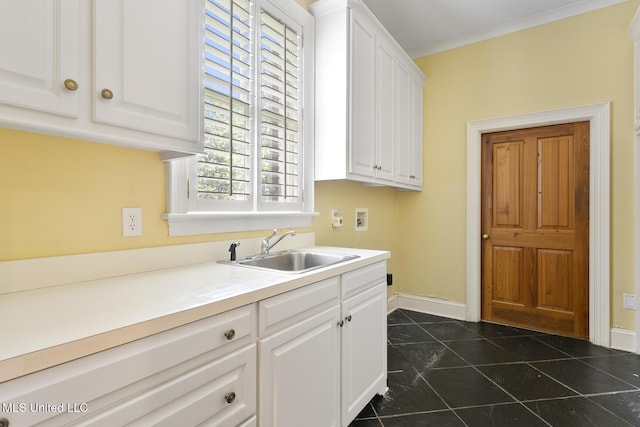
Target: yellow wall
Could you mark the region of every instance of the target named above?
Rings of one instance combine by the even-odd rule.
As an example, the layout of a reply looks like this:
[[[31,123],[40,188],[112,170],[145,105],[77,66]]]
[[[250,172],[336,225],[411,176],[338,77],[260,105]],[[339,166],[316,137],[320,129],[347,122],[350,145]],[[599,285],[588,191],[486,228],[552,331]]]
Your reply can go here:
[[[107,251],[262,236],[267,232],[233,233],[183,237],[169,237],[167,222],[159,217],[166,212],[165,167],[157,153],[6,129],[0,129],[0,242],[0,261]],[[314,219],[312,228],[297,231],[316,231],[317,244],[391,250],[395,227],[396,192],[388,188],[365,187],[358,184],[334,181],[317,183],[316,188],[316,210],[321,214]],[[121,237],[121,207],[141,207],[143,214],[143,237]],[[355,233],[355,208],[369,208],[370,222],[368,231]],[[344,216],[345,224],[342,228],[332,228],[329,210],[335,207]]]
[[[612,308],[613,325],[633,330],[633,312],[621,308],[622,293],[634,293],[634,175],[632,134],[632,44],[625,31],[640,0],[632,1],[569,19],[419,59],[417,63],[428,77],[425,87],[425,190],[420,194],[332,181],[316,183],[316,211],[321,212],[307,231],[315,231],[317,244],[362,247],[391,250],[390,272],[394,273],[395,291],[440,297],[465,303],[465,275],[466,121],[612,101]],[[166,222],[159,218],[166,210],[164,166],[157,153],[81,141],[0,129],[0,260],[7,260],[263,236],[264,232],[236,233],[170,238]],[[121,207],[143,207],[143,237],[121,238]],[[369,232],[354,232],[354,212],[357,207],[369,208]],[[345,220],[345,227],[335,229],[330,226],[330,208],[337,208]]]
[[[149,247],[259,236],[265,233],[234,233],[186,237],[168,237],[168,223],[159,217],[166,212],[165,167],[158,153],[5,129],[0,130],[0,261]],[[121,212],[122,207],[142,207],[142,237],[122,237]]]
[[[396,260],[401,251],[394,246],[400,240],[398,235],[399,223],[404,220],[397,207],[398,192],[392,188],[376,187],[368,187],[358,183],[335,181],[322,181],[315,184],[315,210],[321,214],[313,220],[313,229],[316,234],[316,244],[321,245],[326,245],[385,250],[392,251],[392,256],[388,263],[388,271],[394,274],[394,286],[388,289],[390,293],[397,289],[396,272]],[[355,208],[368,208],[369,223],[367,231],[355,231]],[[344,223],[343,227],[332,228],[330,214],[332,209],[338,209],[338,215],[343,217]]]
[[[611,164],[612,178],[611,233],[612,325],[634,330],[634,312],[622,309],[622,293],[634,293],[634,258],[635,202],[632,98],[633,86],[632,76],[633,58],[632,43],[626,31],[639,2],[631,1],[583,15],[418,59],[417,63],[426,75],[424,111],[425,139],[425,190],[421,195],[401,194],[398,201],[403,216],[399,236],[412,236],[411,250],[405,251],[399,245],[398,278],[400,291],[412,294],[436,296],[459,302],[465,302],[466,122],[476,120],[565,108],[612,101]]]

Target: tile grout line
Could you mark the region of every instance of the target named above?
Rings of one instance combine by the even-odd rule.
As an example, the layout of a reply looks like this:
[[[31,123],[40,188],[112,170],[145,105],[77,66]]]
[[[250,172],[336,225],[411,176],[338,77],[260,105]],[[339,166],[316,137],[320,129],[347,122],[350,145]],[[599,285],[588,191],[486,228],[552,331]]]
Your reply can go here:
[[[488,330],[489,336],[469,327],[460,321],[443,318],[443,321],[420,321],[412,319],[400,309],[397,313],[407,321],[401,320],[397,323],[388,323],[387,326],[414,325],[427,335],[424,337],[433,341],[404,342],[392,343],[388,338],[387,342],[389,346],[400,348],[404,345],[435,344],[442,346],[468,365],[464,366],[440,367],[426,370],[439,370],[471,367],[478,374],[510,398],[512,402],[502,402],[490,404],[474,405],[453,408],[430,383],[417,368],[410,363],[411,368],[446,407],[442,409],[381,416],[373,404],[372,407],[375,418],[384,427],[383,419],[402,416],[443,412],[451,412],[462,424],[467,425],[456,410],[511,405],[515,403],[523,407],[546,425],[551,425],[532,409],[523,403],[529,403],[575,399],[579,398],[588,401],[600,409],[626,424],[632,425],[625,419],[603,406],[593,398],[601,396],[635,393],[640,391],[639,387],[597,366],[589,364],[589,360],[612,358],[626,355],[626,353],[618,352],[610,354],[590,354],[576,355],[568,352],[579,353],[585,352],[581,346],[575,347],[570,341],[565,345],[560,347],[553,343],[545,342],[544,338],[552,335],[547,334],[543,335],[536,333],[527,334],[525,330],[511,328],[518,333],[512,336],[495,336],[497,331]],[[518,364],[524,365],[570,391],[576,395],[523,400],[517,398],[479,369],[483,366],[503,366]],[[510,338],[516,339],[523,338],[528,338],[545,347],[558,352],[566,357],[554,359],[527,360],[526,356],[522,360],[499,363],[488,363],[472,364],[449,346],[450,342],[471,341],[481,341],[486,342],[507,353],[516,354],[500,344],[507,343]],[[632,388],[598,393],[582,393],[536,367],[532,363],[549,363],[567,361],[579,362],[587,369],[596,372]],[[447,339],[446,333],[439,333],[444,339],[440,338],[426,328],[427,325],[441,325],[445,323],[453,323],[474,334],[478,338]],[[387,373],[401,373],[407,370],[401,369]],[[587,352],[594,353],[591,349],[587,347]],[[407,333],[408,337],[413,338],[413,334]],[[398,355],[404,359],[402,352]],[[531,353],[534,357],[539,354]],[[435,319],[441,317],[433,315]]]

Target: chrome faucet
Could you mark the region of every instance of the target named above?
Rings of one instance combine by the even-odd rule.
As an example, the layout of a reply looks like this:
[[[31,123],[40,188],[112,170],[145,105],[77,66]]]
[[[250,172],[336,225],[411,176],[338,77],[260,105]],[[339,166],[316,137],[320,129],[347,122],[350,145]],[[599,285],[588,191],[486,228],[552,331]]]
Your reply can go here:
[[[274,237],[278,233],[278,229],[274,228],[271,235],[264,239],[263,240],[261,246],[261,255],[268,255],[270,250],[284,238],[289,235],[293,236],[297,235],[296,234],[295,230],[288,231],[280,236],[278,238],[274,243],[270,244],[270,239]]]

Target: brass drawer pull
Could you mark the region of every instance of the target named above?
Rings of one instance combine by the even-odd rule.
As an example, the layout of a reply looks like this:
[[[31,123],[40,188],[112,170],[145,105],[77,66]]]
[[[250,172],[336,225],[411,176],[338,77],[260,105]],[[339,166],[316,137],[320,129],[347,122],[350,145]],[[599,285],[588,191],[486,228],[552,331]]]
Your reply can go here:
[[[235,336],[235,330],[233,329],[231,329],[224,332],[224,336],[228,339],[226,340],[232,340]]]
[[[65,88],[71,91],[74,91],[78,89],[78,85],[76,81],[72,79],[66,79],[64,82],[64,84]],[[0,425],[1,427],[1,423]]]
[[[234,392],[230,392],[225,394],[225,399],[228,404],[230,404],[234,402],[236,398],[236,394]]]
[[[113,93],[111,90],[107,89],[102,89],[101,94],[101,96],[105,99],[109,100],[113,98]]]

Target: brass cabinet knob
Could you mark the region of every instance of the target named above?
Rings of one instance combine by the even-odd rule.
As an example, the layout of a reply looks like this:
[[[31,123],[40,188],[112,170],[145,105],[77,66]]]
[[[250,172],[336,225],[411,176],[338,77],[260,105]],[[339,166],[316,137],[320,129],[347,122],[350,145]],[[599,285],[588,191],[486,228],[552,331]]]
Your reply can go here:
[[[235,336],[235,331],[234,329],[230,329],[225,332],[224,335],[227,339],[228,340],[232,340]]]
[[[225,398],[226,402],[230,404],[234,402],[236,398],[236,394],[234,392],[230,392],[225,394]]]
[[[349,315],[345,317],[345,320],[349,322],[351,322],[352,318],[352,315]]]
[[[66,79],[64,82],[64,84],[65,88],[71,91],[74,91],[78,89],[78,85],[76,81],[72,79]]]
[[[489,235],[487,234],[483,234],[482,237],[483,240],[487,240],[489,239]]]
[[[345,321],[341,320],[337,322],[337,326],[342,327],[344,326],[344,322]]]
[[[106,89],[102,89],[101,94],[101,96],[105,99],[109,100],[113,98],[113,93],[111,90],[104,88]]]

